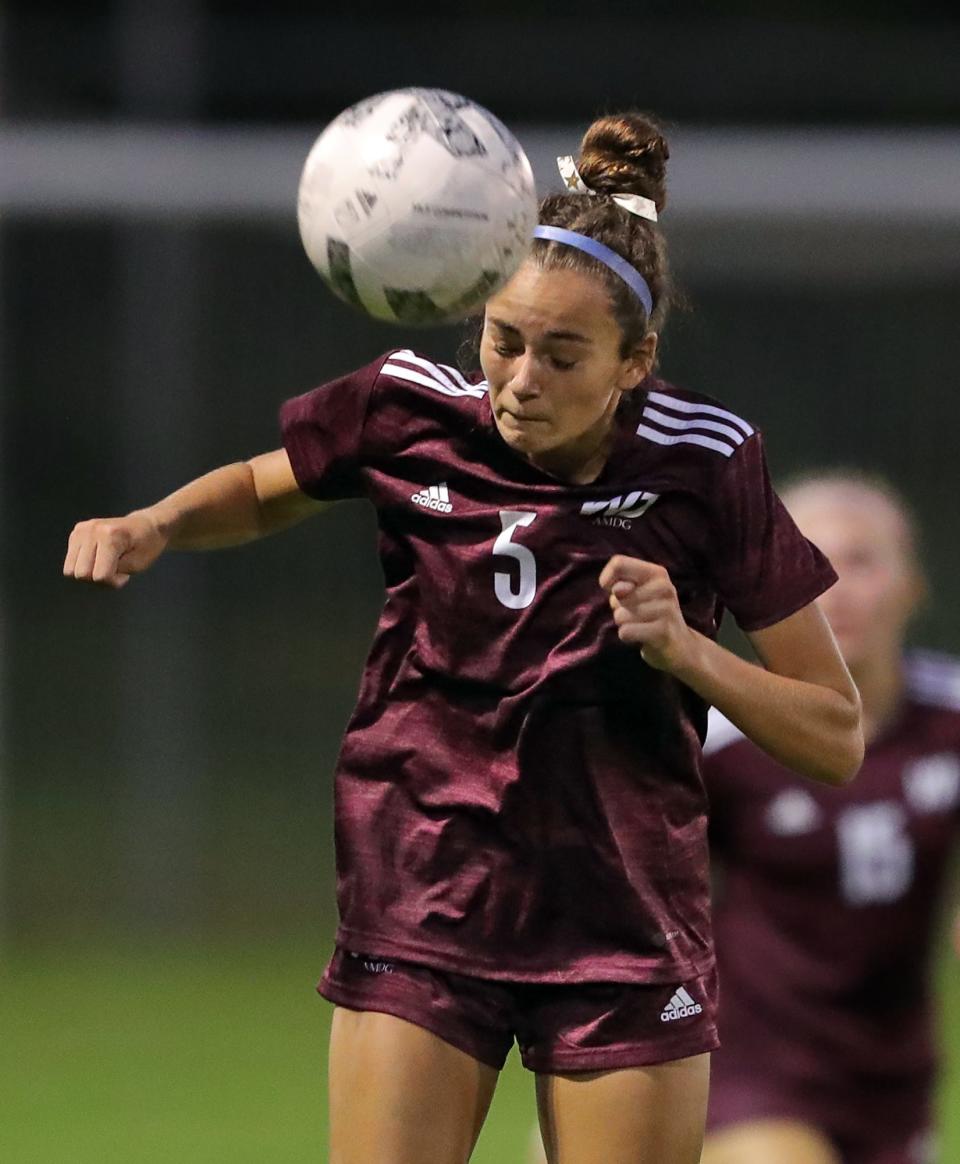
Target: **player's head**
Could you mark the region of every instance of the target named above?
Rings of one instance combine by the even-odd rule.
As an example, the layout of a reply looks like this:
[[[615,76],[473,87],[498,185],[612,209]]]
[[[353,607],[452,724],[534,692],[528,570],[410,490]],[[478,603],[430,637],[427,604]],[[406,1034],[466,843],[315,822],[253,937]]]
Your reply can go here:
[[[669,309],[670,284],[665,242],[656,222],[667,203],[666,174],[669,149],[661,127],[647,114],[634,112],[608,115],[596,120],[584,135],[572,182],[592,193],[566,193],[546,196],[540,206],[540,224],[577,233],[597,241],[622,258],[641,276],[650,292],[649,309],[631,286],[608,265],[580,249],[547,239],[535,240],[530,261],[543,270],[575,270],[591,275],[605,287],[621,334],[621,355],[628,356],[652,333],[661,333]],[[646,209],[634,199],[634,210],[627,209],[631,202],[615,200],[622,195],[634,195],[650,204]]]
[[[540,205],[540,225],[530,255],[514,278],[487,303],[480,353],[498,426],[506,441],[523,453],[548,451],[608,430],[622,396],[637,387],[654,365],[658,334],[669,308],[670,291],[665,246],[654,219],[666,202],[665,182],[668,147],[659,126],[647,115],[634,113],[605,116],[593,123],[585,134],[572,183],[580,192],[549,195]],[[626,208],[628,194],[641,214]]]
[[[907,502],[883,479],[844,469],[797,478],[783,490],[783,500],[802,532],[823,550],[837,570],[840,581],[819,600],[849,667],[855,671],[893,663],[900,654],[907,625],[925,596],[925,584],[918,553],[916,525]]]

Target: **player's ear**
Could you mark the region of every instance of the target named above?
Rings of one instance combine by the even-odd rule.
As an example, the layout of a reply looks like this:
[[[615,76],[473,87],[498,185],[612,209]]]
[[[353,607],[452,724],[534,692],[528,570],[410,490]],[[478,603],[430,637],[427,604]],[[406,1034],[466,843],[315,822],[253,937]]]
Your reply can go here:
[[[653,368],[656,356],[658,341],[657,333],[650,331],[623,362],[620,375],[616,387],[623,392],[629,391],[635,388],[649,375]]]

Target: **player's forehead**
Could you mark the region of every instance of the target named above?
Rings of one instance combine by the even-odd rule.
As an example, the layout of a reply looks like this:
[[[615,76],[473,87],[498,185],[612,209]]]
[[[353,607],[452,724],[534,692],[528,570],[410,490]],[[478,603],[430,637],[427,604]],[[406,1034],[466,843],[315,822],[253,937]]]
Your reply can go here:
[[[511,332],[531,341],[549,338],[589,344],[619,341],[619,331],[607,291],[601,281],[591,274],[571,269],[543,269],[531,262],[523,264],[515,276],[486,304],[486,322],[494,330]]]

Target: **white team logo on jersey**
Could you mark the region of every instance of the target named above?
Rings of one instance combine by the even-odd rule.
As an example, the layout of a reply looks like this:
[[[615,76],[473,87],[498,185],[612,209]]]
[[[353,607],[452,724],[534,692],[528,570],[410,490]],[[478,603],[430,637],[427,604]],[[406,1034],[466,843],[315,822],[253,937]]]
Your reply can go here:
[[[581,507],[581,515],[592,518],[595,524],[627,530],[631,528],[632,520],[643,515],[658,498],[659,494],[641,490],[636,490],[624,495],[620,495],[611,499],[584,502]]]
[[[919,813],[944,812],[954,809],[960,801],[960,758],[954,753],[947,752],[921,757],[904,767],[903,784],[906,798],[911,807]]]
[[[802,788],[782,790],[769,804],[766,813],[767,824],[772,834],[779,836],[796,836],[808,834],[818,827],[821,822],[822,814],[820,807],[810,793]]]
[[[668,1022],[697,1015],[702,1013],[703,1007],[681,986],[676,991],[660,1015],[661,1022]]]
[[[416,504],[424,508],[443,513],[451,513],[453,507],[450,501],[447,483],[443,483],[425,488],[411,496],[411,500]]]

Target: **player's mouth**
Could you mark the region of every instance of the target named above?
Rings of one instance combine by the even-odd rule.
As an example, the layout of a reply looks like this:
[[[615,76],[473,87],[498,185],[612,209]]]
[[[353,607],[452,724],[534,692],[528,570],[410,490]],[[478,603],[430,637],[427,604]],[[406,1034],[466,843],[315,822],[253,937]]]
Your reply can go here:
[[[528,415],[530,414],[519,413],[506,409],[501,409],[501,418],[508,417],[515,422],[520,424],[537,423],[547,423],[547,417]]]

